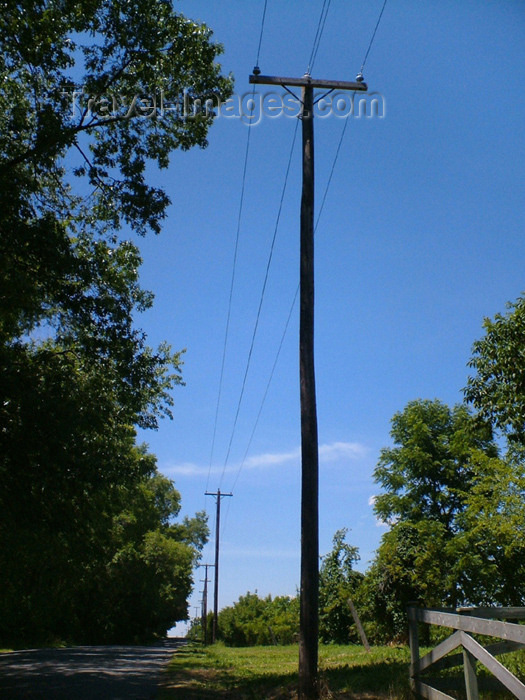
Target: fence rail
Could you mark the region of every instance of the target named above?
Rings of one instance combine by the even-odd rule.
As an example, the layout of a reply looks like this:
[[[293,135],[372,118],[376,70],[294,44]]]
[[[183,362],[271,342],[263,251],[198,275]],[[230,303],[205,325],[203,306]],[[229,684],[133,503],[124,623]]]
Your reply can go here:
[[[520,700],[525,700],[525,685],[494,657],[525,647],[525,625],[502,621],[510,619],[525,619],[525,607],[484,608],[460,608],[456,610],[440,609],[424,609],[409,605],[408,610],[410,647],[411,653],[410,678],[412,690],[419,695],[430,700],[455,700],[451,696],[445,693],[445,689],[459,689],[450,685],[450,679],[433,679],[420,675],[430,669],[437,670],[463,665],[464,675],[464,685],[468,700],[478,700],[480,687],[484,689],[500,689],[502,685]],[[450,636],[425,655],[420,658],[418,628],[419,623],[448,627],[454,631]],[[496,678],[478,679],[476,673],[476,660],[481,662]],[[472,637],[472,633],[497,638],[503,641],[485,646]],[[461,647],[463,652],[449,656],[449,653]]]

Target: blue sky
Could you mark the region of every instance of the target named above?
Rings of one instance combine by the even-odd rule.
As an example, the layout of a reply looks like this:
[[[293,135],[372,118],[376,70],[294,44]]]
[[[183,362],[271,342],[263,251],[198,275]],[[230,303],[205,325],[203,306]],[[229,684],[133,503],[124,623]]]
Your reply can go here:
[[[320,456],[320,550],[327,553],[336,529],[349,527],[348,542],[359,547],[364,571],[385,529],[376,524],[370,501],[376,490],[372,476],[380,448],[389,444],[390,417],[414,398],[438,398],[451,404],[461,400],[472,343],[482,335],[482,319],[502,310],[524,290],[525,214],[523,178],[525,95],[525,4],[511,0],[494,2],[389,0],[365,67],[365,80],[385,100],[384,118],[350,117],[316,234],[316,363]],[[150,176],[165,187],[173,202],[162,235],[139,241],[143,256],[142,283],[156,295],[155,307],[137,320],[154,344],[166,338],[176,349],[186,348],[183,371],[186,386],[175,391],[174,420],[143,436],[157,457],[160,470],[174,480],[182,495],[183,515],[207,507],[213,527],[215,504],[203,491],[234,491],[222,508],[220,608],[248,592],[294,595],[299,579],[300,435],[298,375],[298,311],[295,307],[254,436],[250,440],[298,283],[300,176],[300,137],[294,151],[265,294],[236,429],[232,433],[297,119],[266,117],[252,127],[221,396],[212,451],[248,127],[240,119],[219,116],[210,132],[208,149],[173,154],[169,170]],[[205,21],[224,45],[223,69],[235,75],[237,96],[251,92],[248,80],[256,59],[264,2],[233,0],[227,3],[182,0],[175,6],[190,18]],[[332,1],[312,75],[317,78],[353,80],[360,68],[384,0]],[[263,74],[301,76],[307,68],[322,3],[269,0],[259,62]],[[345,120],[332,115],[315,123],[317,211],[323,196]],[[202,560],[213,564],[213,536]],[[203,584],[197,582],[190,613],[198,603]]]

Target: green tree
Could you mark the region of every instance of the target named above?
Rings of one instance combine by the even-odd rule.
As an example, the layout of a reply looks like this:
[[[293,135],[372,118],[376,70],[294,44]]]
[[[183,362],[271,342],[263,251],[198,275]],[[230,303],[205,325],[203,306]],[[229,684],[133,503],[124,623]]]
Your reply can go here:
[[[473,352],[469,366],[475,370],[475,375],[469,377],[465,392],[465,399],[472,404],[482,417],[488,420],[514,443],[525,446],[525,298],[522,294],[514,303],[508,303],[508,312],[504,314],[496,314],[493,320],[486,318],[484,322],[485,336],[473,344]]]
[[[97,584],[103,587],[94,598],[104,601],[104,615],[97,609],[90,611],[92,638],[113,642],[129,640],[142,641],[161,636],[177,621],[187,619],[187,600],[193,585],[192,573],[208,536],[205,513],[199,513],[193,518],[185,518],[180,524],[174,521],[180,511],[180,495],[171,481],[155,471],[131,488],[122,490],[121,499],[123,509],[113,517],[113,526],[103,561],[105,565]],[[93,620],[97,626],[93,634]],[[86,618],[83,626],[90,624]]]
[[[505,459],[490,458],[479,452],[473,458],[476,473],[464,501],[465,507],[459,518],[459,531],[456,537],[456,547],[460,554],[458,565],[462,570],[458,576],[467,600],[476,604],[511,606],[525,606],[525,477],[521,455],[510,452]]]
[[[136,447],[136,428],[157,428],[159,418],[170,414],[171,390],[182,383],[181,356],[164,344],[150,349],[143,332],[134,325],[135,314],[150,307],[153,295],[140,288],[138,270],[141,261],[137,246],[119,233],[123,226],[139,235],[160,230],[169,200],[163,191],[147,184],[147,167],[167,167],[172,150],[204,145],[214,114],[205,108],[205,99],[225,99],[232,91],[231,79],[222,76],[216,60],[221,51],[208,28],[176,13],[168,0],[25,1],[5,4],[0,17],[0,479],[0,586],[4,592],[0,635],[77,634],[81,626],[78,601],[91,576],[94,587],[109,566],[107,541],[122,489],[133,489],[152,474],[151,460]],[[204,532],[202,522],[179,524],[177,537],[153,528],[117,559],[152,571],[180,556],[184,571],[193,557],[181,549]],[[173,108],[168,114],[145,106],[162,93],[173,105],[184,93],[196,111],[188,116]]]
[[[445,605],[455,593],[455,575],[454,558],[448,556],[443,524],[433,520],[423,520],[418,522],[401,521],[393,525],[383,537],[372,563],[366,573],[356,596],[363,614],[363,622],[370,641],[383,644],[393,641],[406,643],[408,639],[406,611],[408,603],[413,602],[429,607]]]
[[[62,331],[73,320],[89,328],[92,350],[104,340],[93,331],[108,331],[131,305],[146,306],[152,299],[139,290],[134,272],[140,262],[136,248],[130,242],[119,243],[114,233],[125,223],[142,235],[148,230],[159,231],[169,201],[165,193],[146,182],[146,167],[149,161],[164,169],[174,148],[206,147],[206,135],[215,115],[205,107],[207,99],[224,99],[232,92],[231,80],[222,76],[215,60],[223,48],[211,41],[211,30],[176,13],[168,0],[58,1],[26,2],[5,4],[0,20],[1,51],[0,58],[0,184],[2,261],[0,278],[1,328],[6,340],[29,334],[42,323]],[[159,101],[162,94],[173,108],[163,114],[161,109],[140,110],[141,100]],[[175,107],[184,96],[194,109],[187,116]]]
[[[299,631],[299,599],[284,596],[260,598],[257,594],[248,592],[245,596],[241,596],[234,605],[225,608],[219,612],[218,621],[218,638],[230,646],[246,646],[280,644],[289,644],[295,640]]]
[[[346,535],[348,530],[344,528],[334,534],[332,551],[322,558],[319,576],[319,632],[320,640],[324,643],[346,644],[352,639],[358,639],[350,609],[348,605],[348,600],[353,598],[363,576],[353,568],[359,559],[358,549],[345,542]]]
[[[457,529],[456,517],[463,507],[463,496],[468,489],[473,473],[471,458],[474,450],[478,450],[490,456],[497,456],[498,451],[494,442],[490,426],[473,417],[466,406],[459,404],[451,408],[438,400],[417,400],[408,403],[404,410],[393,416],[391,434],[395,447],[383,448],[373,476],[384,492],[375,498],[374,511],[384,522],[433,520],[441,523],[450,535]]]
[[[362,592],[368,607],[368,617],[374,620],[378,637],[399,638],[406,634],[406,604],[414,600],[426,606],[472,604],[501,601],[490,589],[490,580],[503,591],[513,584],[508,559],[502,557],[493,565],[487,535],[489,530],[497,537],[491,524],[491,510],[506,512],[504,500],[515,499],[514,481],[510,479],[505,497],[489,488],[494,470],[509,475],[515,473],[510,461],[500,460],[489,424],[472,415],[464,404],[450,408],[438,400],[409,402],[404,411],[393,416],[391,433],[395,446],[382,450],[374,475],[384,491],[375,500],[375,513],[392,528],[383,537],[374,562],[367,573]],[[485,502],[474,494],[484,492]],[[525,516],[523,508],[516,518]]]
[[[73,504],[70,522],[61,519],[59,513],[55,522],[42,518],[6,531],[0,555],[0,575],[3,593],[0,599],[0,639],[46,642],[56,638],[86,643],[145,641],[163,634],[177,621],[187,618],[187,601],[193,585],[192,572],[208,535],[205,515],[199,512],[195,517],[176,522],[180,509],[180,495],[171,482],[155,471],[155,459],[142,448],[132,448],[129,457],[141,462],[146,474],[125,485],[113,484],[112,493],[97,491],[89,509],[84,503]],[[77,520],[80,511],[83,521]]]

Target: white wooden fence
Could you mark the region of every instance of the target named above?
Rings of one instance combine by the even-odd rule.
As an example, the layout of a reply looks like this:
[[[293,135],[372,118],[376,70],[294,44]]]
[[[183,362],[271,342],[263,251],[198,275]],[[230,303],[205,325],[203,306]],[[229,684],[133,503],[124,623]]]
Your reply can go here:
[[[410,674],[412,690],[417,694],[430,700],[455,700],[443,690],[459,690],[458,682],[453,679],[434,679],[421,675],[431,668],[437,670],[463,665],[464,675],[464,685],[468,700],[478,700],[480,689],[501,690],[501,684],[520,700],[525,700],[525,685],[494,657],[501,654],[525,647],[525,625],[507,622],[502,620],[525,619],[525,608],[460,608],[456,610],[431,610],[409,606],[408,610],[411,657]],[[455,631],[450,636],[421,658],[419,654],[418,622],[450,628]],[[492,674],[495,678],[478,678],[476,674],[476,660],[480,661]],[[471,634],[493,637],[504,640],[484,647]],[[452,651],[459,648],[463,649],[461,653],[446,656]]]

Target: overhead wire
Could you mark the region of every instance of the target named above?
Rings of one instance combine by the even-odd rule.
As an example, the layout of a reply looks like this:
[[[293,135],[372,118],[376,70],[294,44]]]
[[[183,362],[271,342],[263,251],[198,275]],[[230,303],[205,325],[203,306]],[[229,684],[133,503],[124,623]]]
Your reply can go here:
[[[291,160],[296,138],[298,123],[297,121],[292,143],[278,214],[262,289],[254,328],[240,394],[236,410],[234,421],[221,476],[220,482],[221,486],[223,480],[229,458],[243,398],[257,331],[272,258],[279,221],[290,168]],[[323,0],[320,16],[318,22],[311,53],[307,73],[309,74],[313,68],[324,30],[331,2],[331,0]],[[258,67],[260,51],[260,41],[257,56],[256,66]],[[262,25],[263,27],[267,3],[265,2]]]
[[[259,409],[249,442],[239,469],[234,480],[234,487],[236,486],[241,472],[246,460],[268,393],[275,371],[280,354],[298,296],[300,286],[298,285],[295,292],[284,329],[270,374]],[[316,220],[314,228],[314,232],[317,230],[333,177],[342,146],[348,123],[346,119],[336,150],[327,182],[323,195],[320,208]],[[320,37],[324,28],[327,11],[323,14],[327,5],[329,6],[330,0],[325,0],[322,10],[314,42],[314,47],[311,54],[307,73],[311,71],[319,47]],[[388,0],[384,0],[383,4],[365,54],[361,67],[361,74],[364,68],[371,50]],[[224,522],[223,529],[225,527],[229,510],[229,503],[228,508]]]
[[[335,153],[327,182],[322,199],[314,230],[316,230],[324,208],[328,192],[334,173],[335,169],[340,153],[348,124],[348,116],[345,121]],[[380,23],[388,0],[384,0],[374,29],[370,39],[359,73],[362,74],[375,39]],[[351,98],[354,99],[356,94],[355,89]]]
[[[298,284],[294,295],[272,368],[249,440],[248,445],[235,478],[232,489],[233,492],[245,463],[269,390],[284,341],[298,296],[300,288]],[[328,193],[334,174],[348,124],[347,117],[338,142],[330,171],[314,226],[314,233],[316,232],[326,203]],[[328,8],[324,7],[329,4],[329,0],[325,0],[321,13],[310,59],[308,73],[312,68],[315,58],[326,19]],[[384,0],[383,4],[365,54],[361,67],[361,73],[364,68],[372,47],[388,0]]]
[[[221,485],[224,477],[236,427],[250,363],[265,290],[272,256],[274,244],[281,212],[284,195],[286,187],[295,140],[298,128],[298,123],[297,121],[292,144],[279,209],[277,220],[264,282],[251,344],[240,396],[237,406],[234,423],[220,480]],[[319,18],[306,73],[309,74],[313,69],[324,30],[331,0],[324,0]],[[257,425],[262,410],[262,406],[266,398],[274,369],[272,369],[269,382],[256,420]],[[247,455],[247,450],[242,461],[239,471],[235,480],[236,483]],[[260,42],[259,43],[256,65],[258,67],[259,60]],[[290,319],[297,295],[297,291],[290,312],[289,317]],[[266,1],[265,3],[263,17],[263,27],[266,11]],[[285,329],[279,348],[281,348],[284,341]],[[255,427],[249,442],[251,444],[255,430]],[[286,330],[289,325],[289,319],[286,325]]]
[[[383,4],[370,40],[360,71],[362,73],[369,55],[371,49],[375,39],[377,31],[379,27],[386,5],[388,0],[384,0]]]
[[[224,376],[225,363],[231,317],[232,304],[236,273],[239,242],[246,184],[247,169],[250,144],[251,128],[248,128],[244,158],[243,170],[241,182],[241,191],[239,203],[234,251],[231,280],[229,294],[227,315],[222,354],[219,384],[215,413],[209,464],[208,472],[205,491],[208,491],[214,454],[217,431],[219,411],[221,401]],[[267,6],[267,0],[265,0],[263,10],[258,44],[256,65],[258,64],[264,29]],[[255,84],[252,91],[252,100],[255,94]]]
[[[233,293],[236,273],[238,249],[241,225],[246,179],[250,140],[251,129],[248,129],[243,169],[241,191],[237,223],[232,272],[229,295],[226,325],[223,346],[220,375],[218,395],[216,406],[209,468],[207,481],[205,490],[208,490],[213,460],[218,421],[218,417],[223,385],[225,362],[227,345],[231,316]]]
[[[265,0],[264,5],[262,18],[261,25],[261,29],[259,39],[257,52],[256,63],[255,65],[258,66],[259,64],[259,60],[261,47],[265,21],[266,16],[267,4],[268,0]]]
[[[283,187],[269,256],[253,333],[240,395],[237,405],[232,431],[229,442],[220,481],[221,486],[223,480],[230,454],[244,392],[260,317],[270,267],[286,189],[299,121],[297,121],[295,128]],[[306,73],[310,74],[313,69],[326,23],[331,0],[324,0],[322,5]],[[279,348],[259,410],[246,452],[240,466],[234,483],[236,484],[244,464],[258,423],[271,381],[289,323],[298,292],[297,290],[280,343]],[[258,67],[260,47],[259,43],[256,64]],[[263,16],[263,25],[266,12],[266,1]]]
[[[295,293],[294,299],[288,314],[275,358],[271,370],[257,415],[244,455],[234,480],[231,490],[233,492],[235,488],[241,472],[245,464],[262,412],[275,372],[284,342],[292,317],[293,310],[299,293],[299,286],[298,286]]]
[[[326,20],[330,6],[332,0],[323,0],[323,3],[312,48],[306,72],[309,75],[313,69],[319,47],[326,22]]]
[[[295,127],[287,164],[281,196],[268,258],[266,268],[264,279],[260,295],[259,303],[254,326],[246,365],[240,395],[238,401],[232,430],[229,442],[220,482],[222,484],[232,445],[242,402],[245,390],[248,373],[250,368],[253,351],[258,328],[270,270],[282,209],[285,194],[289,177],[293,153],[295,145],[299,122],[297,121]]]

